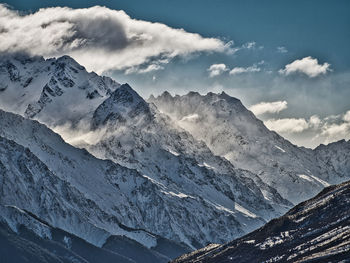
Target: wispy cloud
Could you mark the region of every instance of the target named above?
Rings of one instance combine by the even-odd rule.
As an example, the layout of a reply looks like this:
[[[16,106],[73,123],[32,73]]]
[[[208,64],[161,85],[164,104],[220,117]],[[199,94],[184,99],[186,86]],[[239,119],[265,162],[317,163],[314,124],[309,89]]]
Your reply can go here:
[[[247,42],[243,44],[240,46],[233,48],[234,52],[248,50],[260,50],[264,49],[264,46],[259,45],[259,47],[255,41],[250,41],[252,42]]]
[[[251,106],[249,109],[250,110],[256,115],[261,115],[267,113],[277,113],[283,110],[287,109],[287,101],[276,101],[274,102],[261,102],[257,104]]]
[[[229,70],[225,64],[215,64],[211,65],[208,69],[209,75],[210,77],[214,77],[220,75],[224,72]]]
[[[257,64],[252,65],[254,66],[246,67],[247,68],[241,67],[234,67],[229,73],[230,75],[234,75],[239,74],[253,72],[260,72],[261,70],[261,68],[257,66]]]
[[[48,57],[66,54],[71,56],[90,70],[94,70],[98,72],[114,69],[123,70],[148,63],[155,65],[154,61],[192,54],[198,52],[229,52],[231,43],[226,43],[216,38],[206,38],[194,33],[189,33],[182,29],[175,29],[160,23],[154,23],[130,18],[125,12],[113,10],[99,6],[83,9],[59,8],[45,8],[31,14],[22,14],[8,8],[4,5],[0,5],[0,52],[26,52],[32,55],[42,55]],[[151,66],[148,70],[153,70],[156,66]]]
[[[245,68],[243,67],[235,67],[230,70],[230,68],[224,64],[223,63],[219,64],[212,64],[207,70],[209,73],[209,77],[213,77],[218,76],[224,73],[225,72],[229,71],[229,74],[232,75],[240,74],[244,73],[259,72],[261,71],[260,65],[264,64],[266,62],[262,61],[261,62],[253,64],[254,65]]]
[[[256,42],[252,41],[253,42],[248,42],[242,45],[242,48],[247,49],[254,49],[256,46]]]
[[[277,46],[277,52],[280,53],[287,53],[288,52],[287,48],[283,46],[279,46],[278,48]]]
[[[145,67],[141,67],[137,66],[135,67],[131,67],[125,70],[125,74],[140,73],[140,74],[147,73],[154,71],[158,71],[164,69],[164,67],[160,65],[160,63],[155,62],[152,64],[150,64]]]
[[[312,78],[326,73],[331,70],[330,68],[330,64],[326,62],[323,64],[319,64],[317,59],[313,58],[310,56],[304,58],[296,60],[291,63],[286,65],[284,69],[279,70],[279,73],[285,75],[289,75],[293,73],[302,73]]]

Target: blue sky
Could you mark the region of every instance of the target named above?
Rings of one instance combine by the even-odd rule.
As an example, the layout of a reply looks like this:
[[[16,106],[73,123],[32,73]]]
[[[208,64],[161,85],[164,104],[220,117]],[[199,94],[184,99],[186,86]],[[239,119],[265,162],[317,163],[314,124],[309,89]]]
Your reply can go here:
[[[274,105],[277,109],[271,109],[272,105],[265,105],[266,109],[257,114],[272,128],[299,145],[313,146],[343,138],[349,139],[350,124],[344,126],[347,112],[350,108],[349,98],[350,94],[350,1],[296,0],[292,1],[280,0],[217,0],[195,0],[103,1],[54,1],[6,1],[15,10],[21,10],[22,15],[37,12],[39,8],[66,6],[73,8],[84,8],[98,5],[117,10],[122,10],[133,19],[161,23],[175,29],[182,28],[185,32],[198,33],[201,37],[197,43],[203,46],[197,50],[184,41],[177,43],[163,38],[162,44],[169,42],[171,48],[167,54],[155,53],[138,62],[132,57],[125,61],[121,59],[120,65],[103,68],[104,64],[93,65],[92,69],[101,68],[104,73],[113,77],[120,82],[128,82],[144,97],[168,90],[173,94],[183,94],[192,89],[204,93],[209,91],[226,92],[241,99],[247,107],[263,102],[281,102]],[[318,116],[320,124],[312,124],[310,116]],[[220,39],[220,43],[205,43],[208,38]],[[147,54],[160,46],[156,43],[147,50]],[[108,24],[108,34],[113,34],[113,25]],[[196,40],[184,35],[186,37],[196,45]],[[107,23],[101,23],[103,33]],[[156,39],[160,33],[152,31]],[[77,50],[72,57],[79,58]],[[301,129],[294,130],[289,127],[297,126]],[[116,55],[120,50],[111,48]],[[48,56],[54,53],[50,52],[42,55]],[[83,58],[79,62],[92,60]],[[285,101],[287,106],[279,107]],[[110,50],[110,45],[102,47]],[[168,55],[175,50],[176,55]],[[135,56],[141,52],[136,51]]]

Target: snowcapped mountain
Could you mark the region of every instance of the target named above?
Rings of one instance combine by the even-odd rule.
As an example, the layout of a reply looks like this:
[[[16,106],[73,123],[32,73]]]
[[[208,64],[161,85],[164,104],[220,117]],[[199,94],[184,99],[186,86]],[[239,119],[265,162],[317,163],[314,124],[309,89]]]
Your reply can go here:
[[[208,238],[224,239],[234,236],[241,235],[245,232],[234,232],[241,227],[242,222],[261,224],[265,222],[238,204],[234,212],[225,211],[223,207],[209,203],[198,196],[187,196],[181,192],[175,192],[158,182],[129,169],[120,166],[108,161],[103,161],[95,158],[83,150],[77,149],[65,143],[61,138],[46,127],[39,123],[13,114],[0,111],[0,135],[3,139],[1,161],[2,186],[1,199],[2,205],[18,208],[22,211],[27,211],[47,224],[80,238],[98,247],[105,246],[110,238],[116,236],[124,236],[158,253],[159,247],[168,246],[167,255],[184,252],[186,248],[179,245],[181,241],[191,247],[195,246],[185,239],[193,236],[200,240],[205,239],[201,235],[205,231],[212,235]],[[221,225],[227,225],[226,229],[219,231],[223,234],[230,226],[234,229],[222,238],[217,236],[214,228],[218,225],[216,220],[225,220]],[[274,212],[273,208],[265,203],[259,204],[254,204],[256,197],[247,191],[247,199],[252,198],[252,202],[255,206],[259,205]],[[39,227],[39,234],[48,233],[41,238],[49,237],[49,229],[41,230],[41,223],[38,227],[30,223],[27,227],[35,230]],[[10,226],[23,225],[22,221],[16,219],[6,221]],[[170,236],[179,243],[171,243],[160,236]],[[201,222],[200,226],[194,227],[190,222]],[[155,230],[156,235],[140,229]],[[203,244],[198,242],[197,247]],[[13,231],[18,228],[14,226]]]
[[[171,225],[165,229],[160,229],[158,224],[149,230],[173,240],[179,240],[193,247],[197,247],[212,241],[219,242],[225,242],[231,236],[238,236],[258,226],[275,215],[280,213],[291,204],[282,199],[276,191],[260,181],[261,188],[252,179],[255,175],[235,168],[227,161],[212,154],[205,144],[197,141],[189,134],[172,123],[168,117],[160,113],[154,106],[147,103],[128,85],[124,84],[119,88],[97,108],[93,115],[92,125],[93,129],[106,131],[97,143],[84,146],[98,158],[109,159],[115,162],[137,170],[162,187],[165,194],[179,197],[183,203],[189,202],[186,206],[185,212],[177,217],[169,215]],[[212,231],[215,227],[216,231]]]
[[[209,93],[203,96],[195,92],[191,92],[183,96],[171,96],[167,91],[157,98],[151,96],[149,102],[154,103],[160,111],[171,117],[173,121],[193,135],[196,139],[204,141],[209,148],[217,155],[224,157],[237,167],[246,169],[258,175],[262,180],[275,189],[286,199],[296,204],[312,196],[330,184],[339,183],[349,178],[350,171],[349,166],[349,153],[350,142],[344,142],[328,146],[322,146],[314,150],[297,147],[274,132],[267,129],[263,123],[255,117],[253,113],[246,109],[240,101],[224,93],[219,94]]]
[[[145,219],[145,214],[153,209],[157,213],[168,203],[175,202],[168,196],[163,197],[159,187],[137,172],[108,161],[99,160],[92,156],[84,150],[77,149],[65,143],[59,136],[43,125],[11,113],[0,111],[0,158],[1,190],[0,205],[8,207],[13,207],[19,214],[2,215],[6,223],[15,233],[20,225],[24,225],[41,238],[50,238],[51,232],[49,227],[60,229],[85,241],[97,247],[106,246],[113,237],[124,237],[145,250],[144,255],[150,254],[160,262],[166,262],[170,259],[157,251],[160,246],[169,246],[168,250],[178,251],[187,250],[185,246],[170,241],[144,230],[147,226]],[[159,206],[154,206],[154,200],[158,200]],[[29,214],[40,220],[33,220]],[[43,226],[40,222],[47,222]]]
[[[246,234],[287,211],[295,203],[302,201],[329,184],[345,180],[349,173],[349,142],[342,142],[329,146],[321,146],[314,150],[296,147],[275,133],[270,131],[236,99],[224,94],[209,93],[205,97],[193,92],[185,96],[172,97],[167,92],[157,98],[151,98],[148,103],[127,84],[121,85],[109,78],[90,73],[68,56],[55,59],[32,58],[18,56],[0,58],[0,108],[10,112],[0,111],[0,169],[4,183],[0,193],[0,204],[13,212],[0,216],[4,232],[22,235],[17,226],[23,226],[36,237],[62,242],[62,238],[57,241],[53,229],[58,229],[78,242],[85,242],[97,249],[107,249],[112,259],[116,255],[138,262],[142,261],[155,262],[165,262],[189,249],[199,248],[211,243],[223,243]],[[68,144],[49,128],[56,131],[74,146]],[[117,249],[122,246],[131,253],[127,254]]]
[[[317,159],[317,163],[321,166],[320,173],[320,177],[332,184],[336,184],[340,181],[346,180],[350,175],[350,141],[340,140],[340,141],[328,144],[329,145],[321,145],[316,148],[313,152]]]
[[[263,227],[243,237],[223,245],[211,245],[205,248],[181,257],[174,261],[175,263],[186,262],[203,262],[201,263],[210,262],[247,262],[251,263],[256,262],[348,262],[350,257],[350,212],[349,208],[350,198],[350,181],[339,185],[327,187],[315,197],[296,206],[283,216],[279,218],[272,220]]]
[[[69,122],[77,124],[81,121],[90,123],[91,129],[87,132],[100,134],[87,144],[82,144],[83,140],[76,141],[99,158],[108,159],[132,169],[136,169],[142,176],[128,176],[129,180],[136,180],[127,189],[128,195],[119,198],[121,205],[115,213],[119,222],[129,227],[146,229],[151,232],[172,240],[183,243],[192,248],[198,248],[210,242],[224,242],[248,232],[262,225],[268,220],[285,212],[291,205],[288,201],[284,200],[275,190],[267,185],[255,175],[247,171],[237,169],[226,160],[213,154],[204,143],[197,141],[188,133],[172,123],[166,115],[159,113],[155,106],[147,103],[127,84],[121,85],[111,82],[109,91],[105,88],[107,98],[100,104],[103,96],[93,99],[86,98],[86,92],[77,84],[68,87],[60,85],[64,93],[60,96],[50,96],[51,100],[34,116],[26,114],[28,108],[33,102],[25,101],[17,107],[10,107],[11,111],[18,112],[27,117],[32,117],[52,127]],[[67,167],[72,167],[70,162],[56,161],[57,156],[67,156],[67,161],[77,157],[69,153],[76,150],[66,146],[61,149],[55,145],[58,139],[53,136],[38,136],[36,132],[26,135],[20,134],[21,130],[32,131],[32,127],[24,127],[20,130],[6,132],[9,138],[30,149],[42,160],[48,160],[50,171],[66,171],[61,174],[62,178],[84,186],[83,193],[88,192],[92,200],[99,200],[103,206],[114,207],[108,201],[113,194],[104,189],[103,182],[90,181],[88,174],[102,174],[106,171],[95,171],[98,166],[90,162],[82,162],[78,160],[74,163],[75,170],[67,172]],[[83,68],[67,57],[48,60],[33,59],[26,63],[26,70],[31,72],[50,61],[50,65],[61,65],[61,60],[64,66],[52,69],[48,72],[42,69],[32,81],[34,83],[44,75],[56,76],[65,73],[64,83],[83,83],[83,77],[90,78],[92,73],[86,73]],[[8,70],[3,75],[8,78],[4,82],[10,82],[4,92],[5,97],[9,94],[14,94],[27,89],[20,86],[17,78],[9,79],[11,75]],[[141,192],[142,186],[153,194],[145,199],[143,205],[132,207],[123,206],[136,198],[135,194]],[[49,146],[49,151],[59,151],[59,153],[48,156],[45,150],[33,143],[33,137]],[[23,76],[20,59],[10,59],[18,70],[18,76]],[[34,85],[30,88],[43,91],[48,81],[42,81],[41,89]],[[103,222],[104,230],[113,231]],[[124,185],[117,179],[113,178],[118,185]],[[66,176],[74,173],[74,179]],[[79,110],[74,109],[78,103]],[[66,114],[72,117],[67,120]],[[66,102],[61,103],[60,98]],[[60,106],[63,112],[59,111]]]
[[[64,122],[70,121],[74,124],[91,112],[120,85],[108,77],[102,77],[93,72],[89,73],[84,68],[69,56],[65,56],[55,59],[45,59],[41,57],[30,57],[22,55],[15,56],[4,56],[0,57],[0,108],[31,118],[37,119],[41,122],[51,126],[60,125],[64,115]]]

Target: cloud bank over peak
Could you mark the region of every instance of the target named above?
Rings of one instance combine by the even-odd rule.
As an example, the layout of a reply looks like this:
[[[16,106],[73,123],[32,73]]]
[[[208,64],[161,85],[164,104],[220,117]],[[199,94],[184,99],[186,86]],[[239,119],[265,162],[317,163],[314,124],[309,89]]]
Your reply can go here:
[[[166,61],[177,56],[184,56],[199,52],[230,52],[232,42],[226,43],[216,38],[206,38],[194,33],[189,33],[182,29],[175,29],[163,24],[133,19],[124,12],[98,6],[82,9],[73,9],[65,7],[44,8],[30,14],[21,14],[0,3],[0,52],[25,52],[31,55],[41,55],[46,57],[59,56],[65,54],[71,56],[90,70],[101,72],[113,69],[124,70],[147,64],[157,65],[154,61]],[[154,70],[154,66],[148,69],[150,71]]]
[[[292,138],[296,135],[305,136],[309,139],[309,146],[316,146],[321,143],[327,144],[333,142],[343,139],[350,140],[350,110],[342,114],[329,116],[322,118],[316,115],[314,115],[309,118],[283,118],[279,119],[273,118],[265,120],[264,123],[269,129],[275,131],[279,133],[283,136],[287,138]]]
[[[283,110],[287,109],[287,101],[276,101],[274,102],[261,102],[257,104],[251,106],[249,109],[250,110],[256,115],[261,115],[267,113],[277,113]]]
[[[295,60],[291,63],[286,65],[284,69],[279,70],[279,73],[285,75],[289,75],[295,73],[302,73],[306,75],[311,78],[317,77],[317,76],[326,74],[329,71],[331,71],[330,66],[330,64],[326,62],[323,64],[319,64],[317,59],[313,58],[310,56],[304,58]]]
[[[309,125],[307,121],[303,118],[286,118],[282,119],[270,119],[264,122],[265,125],[271,130],[273,130],[280,133],[299,133],[309,128]]]

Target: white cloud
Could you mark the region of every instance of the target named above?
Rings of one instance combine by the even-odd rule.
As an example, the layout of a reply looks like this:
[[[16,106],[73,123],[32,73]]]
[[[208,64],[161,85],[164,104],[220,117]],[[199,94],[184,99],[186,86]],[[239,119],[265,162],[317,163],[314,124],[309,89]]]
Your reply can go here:
[[[286,65],[284,69],[279,70],[279,74],[289,75],[293,73],[302,73],[312,78],[326,73],[331,70],[330,68],[330,64],[325,62],[324,64],[319,64],[317,59],[316,59],[309,56],[298,60],[296,60],[291,63]]]
[[[256,115],[261,115],[265,113],[277,113],[285,109],[287,109],[287,101],[276,101],[274,102],[261,102],[257,104],[251,106],[249,109],[251,111]]]
[[[323,128],[322,135],[326,135],[328,137],[334,137],[336,136],[340,138],[344,138],[344,136],[349,134],[350,130],[350,123],[344,122],[346,123],[335,124],[325,125]]]
[[[344,114],[344,115],[342,119],[346,122],[349,122],[350,124],[350,110],[348,111]]]
[[[229,70],[225,64],[215,64],[211,65],[208,69],[210,78],[211,77],[214,77],[220,75],[224,72]]]
[[[146,68],[135,67],[127,68],[129,69],[125,70],[125,74],[140,73],[146,73],[154,71],[156,71],[164,69],[164,67],[156,63],[152,64],[150,64],[145,67]]]
[[[278,46],[280,47],[277,47],[277,52],[280,53],[286,53],[289,51],[285,48],[287,47],[282,46]]]
[[[321,134],[318,136],[321,136],[325,138],[324,143],[328,143],[336,141],[343,139],[350,139],[350,110],[345,113],[340,115],[332,116],[325,118],[325,122],[324,122],[322,127],[321,128]]]
[[[242,48],[247,49],[254,49],[256,46],[256,42],[252,41],[253,42],[248,42],[242,45]]]
[[[240,67],[236,67],[232,69],[229,73],[231,75],[241,74],[242,73],[257,72],[261,71],[261,67],[260,69],[255,63],[253,66],[247,67],[246,68]]]
[[[311,116],[309,119],[299,118],[270,119],[263,122],[271,130],[273,130],[279,133],[283,136],[291,138],[294,136],[298,136],[305,137],[309,138],[310,145],[313,144],[313,147],[321,143],[327,144],[333,142],[343,139],[350,140],[350,110],[342,114],[329,116],[322,118],[316,115]]]
[[[310,117],[309,122],[312,127],[316,128],[320,127],[320,126],[322,123],[321,119],[316,115],[314,115]]]
[[[113,69],[123,70],[145,64],[152,64],[157,60],[165,60],[178,56],[185,56],[197,52],[223,52],[230,51],[231,42],[227,43],[215,38],[204,38],[198,34],[186,32],[182,29],[175,29],[160,23],[154,23],[130,18],[125,12],[98,6],[82,9],[75,9],[58,7],[41,9],[35,13],[23,15],[0,4],[0,52],[26,52],[32,55],[41,55],[46,57],[59,56],[65,54],[71,56],[90,70],[94,70],[98,72]]]
[[[209,76],[212,77],[218,76],[225,72],[230,70],[229,74],[232,75],[244,73],[253,72],[257,72],[261,71],[261,68],[259,66],[264,64],[266,62],[263,60],[259,62],[252,65],[252,66],[244,68],[242,67],[236,67],[231,70],[224,64],[214,64],[210,66],[207,70],[209,71]],[[251,42],[254,43],[256,42]]]
[[[263,123],[267,126],[266,127],[277,132],[284,133],[299,133],[309,128],[309,124],[308,123],[305,119],[301,118],[285,118],[283,119],[269,119]]]

